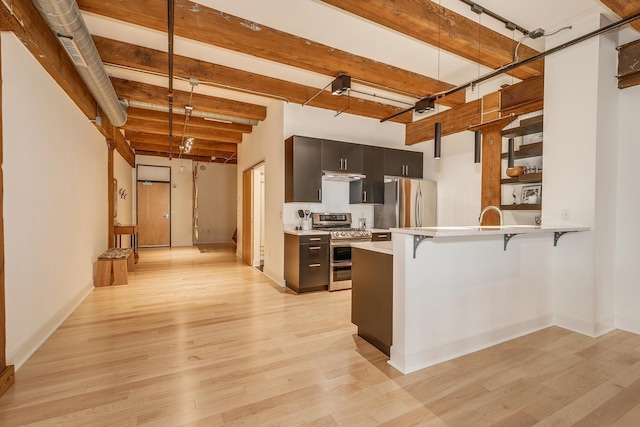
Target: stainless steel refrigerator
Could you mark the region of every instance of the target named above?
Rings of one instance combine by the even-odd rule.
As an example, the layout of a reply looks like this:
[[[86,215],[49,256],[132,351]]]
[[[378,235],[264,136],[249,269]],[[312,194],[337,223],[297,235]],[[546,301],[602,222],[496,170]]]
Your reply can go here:
[[[424,180],[397,178],[385,178],[384,204],[374,206],[374,227],[385,229],[397,227],[431,227],[437,225],[436,202],[436,182]]]

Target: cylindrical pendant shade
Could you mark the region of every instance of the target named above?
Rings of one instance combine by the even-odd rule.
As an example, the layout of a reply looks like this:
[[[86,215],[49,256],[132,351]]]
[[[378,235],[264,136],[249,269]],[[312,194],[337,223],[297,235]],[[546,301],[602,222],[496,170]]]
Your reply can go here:
[[[441,122],[436,122],[435,125],[435,129],[434,150],[434,158],[436,159],[440,159],[441,155]]]
[[[508,168],[513,168],[514,166],[514,140],[515,139],[511,138],[508,141]]]
[[[479,131],[475,131],[475,136],[474,157],[474,163],[479,164],[477,163],[481,163],[481,153],[482,133]]]

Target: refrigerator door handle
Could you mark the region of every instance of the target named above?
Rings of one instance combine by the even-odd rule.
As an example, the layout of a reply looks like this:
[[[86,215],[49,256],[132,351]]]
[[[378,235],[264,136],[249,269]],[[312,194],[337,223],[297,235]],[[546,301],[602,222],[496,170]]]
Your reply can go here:
[[[418,227],[422,227],[422,213],[421,209],[422,201],[422,193],[419,184],[416,192],[415,209],[415,214],[416,226]]]

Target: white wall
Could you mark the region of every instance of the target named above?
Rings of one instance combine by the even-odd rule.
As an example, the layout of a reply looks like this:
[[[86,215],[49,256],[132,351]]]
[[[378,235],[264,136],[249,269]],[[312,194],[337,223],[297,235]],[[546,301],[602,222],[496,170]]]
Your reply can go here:
[[[7,353],[8,363],[20,367],[93,288],[93,260],[107,248],[107,147],[104,138],[94,127],[24,47],[16,37],[9,33],[1,33],[3,91],[4,199],[6,321]]]
[[[195,243],[201,244],[214,243],[232,243],[232,236],[236,228],[237,170],[237,165],[213,163],[198,165],[198,220],[199,238]],[[201,165],[205,166],[205,170],[200,169]]]
[[[117,200],[117,215],[115,219],[119,224],[124,225],[134,224],[134,198],[135,194],[133,188],[133,182],[134,170],[122,157],[118,152],[114,150],[114,177],[118,182],[118,187],[116,196]],[[124,234],[121,238],[122,247],[130,247],[130,238]],[[121,190],[124,194],[119,194]]]
[[[614,327],[613,297],[615,282],[615,216],[617,140],[616,120],[618,96],[615,79],[615,39],[600,37],[588,40],[546,58],[545,69],[543,212],[543,224],[563,223],[562,212],[567,211],[570,221],[591,227],[590,231],[562,238],[556,250],[556,274],[554,280],[556,292],[556,324],[595,337]],[[574,24],[573,30],[552,41],[556,43],[576,37],[600,26],[600,16],[594,16]]]
[[[238,240],[237,255],[242,255],[242,172],[264,160],[265,169],[265,222],[267,226],[265,233],[265,257],[264,272],[268,277],[284,286],[283,272],[284,268],[284,246],[282,210],[284,199],[284,142],[283,130],[284,112],[282,102],[274,101],[267,106],[267,119],[256,126],[251,134],[245,135],[238,149],[237,184],[237,210]]]
[[[193,241],[192,237],[193,191],[192,162],[193,161],[175,158],[171,160],[167,158],[151,156],[138,156],[136,158],[136,165],[170,166],[171,170],[171,246],[193,246]],[[179,173],[180,166],[184,166],[184,173]],[[136,182],[134,188],[138,187]]]
[[[635,188],[637,184],[633,178],[638,171],[638,160],[640,156],[640,144],[638,144],[638,135],[640,135],[640,121],[636,115],[640,108],[640,85],[620,91],[620,97],[619,116],[617,121],[620,131],[618,161],[617,223],[616,272],[616,326],[621,329],[640,334],[640,287],[637,282],[640,275],[640,264],[637,259],[640,252],[640,198],[635,196]]]

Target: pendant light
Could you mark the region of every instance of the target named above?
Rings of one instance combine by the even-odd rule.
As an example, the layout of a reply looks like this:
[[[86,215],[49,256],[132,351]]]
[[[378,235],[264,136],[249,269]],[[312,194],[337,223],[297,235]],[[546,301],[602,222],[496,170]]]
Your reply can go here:
[[[482,135],[481,131],[477,130],[474,133],[474,163],[477,164],[481,163],[481,155]],[[480,8],[480,11],[474,10],[478,15],[478,39],[477,66],[478,78],[480,75],[480,58],[481,54],[480,45],[480,40],[481,34],[480,30],[481,26],[482,8]],[[477,99],[480,100],[480,89],[476,85],[472,85],[472,92],[475,88],[477,96]],[[482,111],[480,107],[480,116],[482,122]]]
[[[513,168],[514,166],[514,138],[509,138],[508,143],[508,168]]]
[[[434,159],[440,159],[441,157],[441,122],[436,122],[435,125],[434,151]]]
[[[437,68],[437,85],[436,92],[440,91],[439,90],[440,78],[440,64],[441,46],[440,42],[441,32],[441,16],[442,12],[441,5],[439,0],[438,5],[438,45]],[[441,122],[436,122],[434,132],[434,159],[441,159]]]

